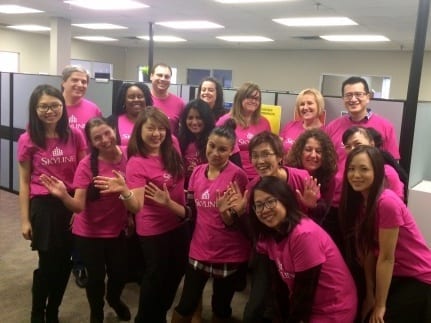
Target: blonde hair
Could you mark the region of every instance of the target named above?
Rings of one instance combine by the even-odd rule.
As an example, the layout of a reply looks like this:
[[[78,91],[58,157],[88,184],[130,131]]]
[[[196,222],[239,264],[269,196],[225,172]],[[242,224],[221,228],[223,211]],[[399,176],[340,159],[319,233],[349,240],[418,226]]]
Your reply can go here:
[[[245,120],[242,110],[243,109],[242,104],[243,100],[251,96],[254,92],[258,91],[259,95],[259,107],[253,113],[251,117],[251,124],[257,124],[261,115],[261,91],[260,87],[256,84],[251,82],[246,82],[238,89],[234,97],[233,106],[231,110],[231,115],[235,122],[243,127],[247,127],[248,125]]]
[[[325,110],[325,104],[324,99],[320,91],[314,88],[307,88],[303,90],[297,95],[295,106],[295,112],[298,116],[302,115],[300,113],[300,103],[305,95],[313,95],[317,104],[317,110],[319,118],[324,112]]]

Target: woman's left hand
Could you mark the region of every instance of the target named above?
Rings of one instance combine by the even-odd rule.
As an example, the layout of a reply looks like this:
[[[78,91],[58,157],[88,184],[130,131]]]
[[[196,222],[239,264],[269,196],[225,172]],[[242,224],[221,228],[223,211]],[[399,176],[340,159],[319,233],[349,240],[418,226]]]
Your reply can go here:
[[[158,203],[158,204],[167,205],[170,201],[171,200],[169,192],[165,183],[163,185],[163,190],[162,190],[154,184],[150,182],[145,187],[145,197],[150,199]]]
[[[371,314],[369,322],[372,323],[384,323],[384,316],[386,309],[385,307],[375,307],[373,310],[372,314]]]
[[[309,208],[315,208],[317,204],[317,202],[320,197],[320,184],[318,184],[317,179],[310,176],[310,177],[304,180],[304,190],[305,191],[301,192],[298,190],[296,190],[297,195],[302,204]]]

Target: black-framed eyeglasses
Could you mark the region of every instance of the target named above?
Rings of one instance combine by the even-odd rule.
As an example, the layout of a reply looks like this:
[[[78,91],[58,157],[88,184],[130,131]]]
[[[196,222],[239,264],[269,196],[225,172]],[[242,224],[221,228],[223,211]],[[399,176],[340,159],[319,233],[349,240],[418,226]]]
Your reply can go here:
[[[343,96],[344,99],[348,99],[349,100],[353,98],[354,97],[356,97],[358,99],[362,99],[369,93],[363,92],[351,92],[349,93],[345,93]]]
[[[262,202],[258,202],[253,205],[253,208],[256,213],[256,214],[260,214],[263,212],[264,208],[267,208],[269,210],[271,210],[275,208],[278,200],[276,198],[272,198]]]
[[[252,153],[251,155],[251,159],[253,160],[264,159],[262,160],[266,160],[271,157],[269,156],[277,155],[273,152],[265,151],[260,154],[256,153]]]
[[[49,110],[56,111],[63,107],[64,106],[60,103],[54,103],[56,104],[51,104],[49,105],[45,104],[37,105],[37,109],[42,112],[47,112]]]

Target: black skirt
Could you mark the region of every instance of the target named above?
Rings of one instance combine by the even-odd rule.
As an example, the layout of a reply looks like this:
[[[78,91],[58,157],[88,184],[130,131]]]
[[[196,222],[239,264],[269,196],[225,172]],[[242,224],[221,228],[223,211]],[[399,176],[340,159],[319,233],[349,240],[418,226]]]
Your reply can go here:
[[[72,245],[72,236],[70,226],[70,222],[72,214],[64,205],[61,200],[50,195],[44,196],[36,196],[30,200],[30,219],[32,227],[32,241],[31,246],[33,250],[46,251],[62,248],[71,249]]]

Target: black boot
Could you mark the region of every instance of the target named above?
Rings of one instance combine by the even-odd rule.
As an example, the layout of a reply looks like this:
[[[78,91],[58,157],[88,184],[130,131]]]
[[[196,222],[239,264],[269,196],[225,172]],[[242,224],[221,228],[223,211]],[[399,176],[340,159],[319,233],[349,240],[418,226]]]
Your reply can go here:
[[[59,308],[61,304],[69,280],[72,264],[70,261],[61,271],[57,273],[56,277],[53,277],[50,283],[50,291],[48,297],[48,303],[46,309],[46,323],[58,323],[59,321],[58,316],[59,312]]]
[[[48,287],[49,289],[47,282],[43,278],[38,269],[33,272],[32,298],[31,323],[45,323],[45,311],[46,303],[48,295]]]
[[[108,303],[114,310],[118,317],[120,321],[130,321],[131,317],[130,311],[127,305],[123,302],[122,302],[120,297],[124,287],[124,283],[117,282],[112,280],[108,278],[107,287],[107,293],[106,298]]]

